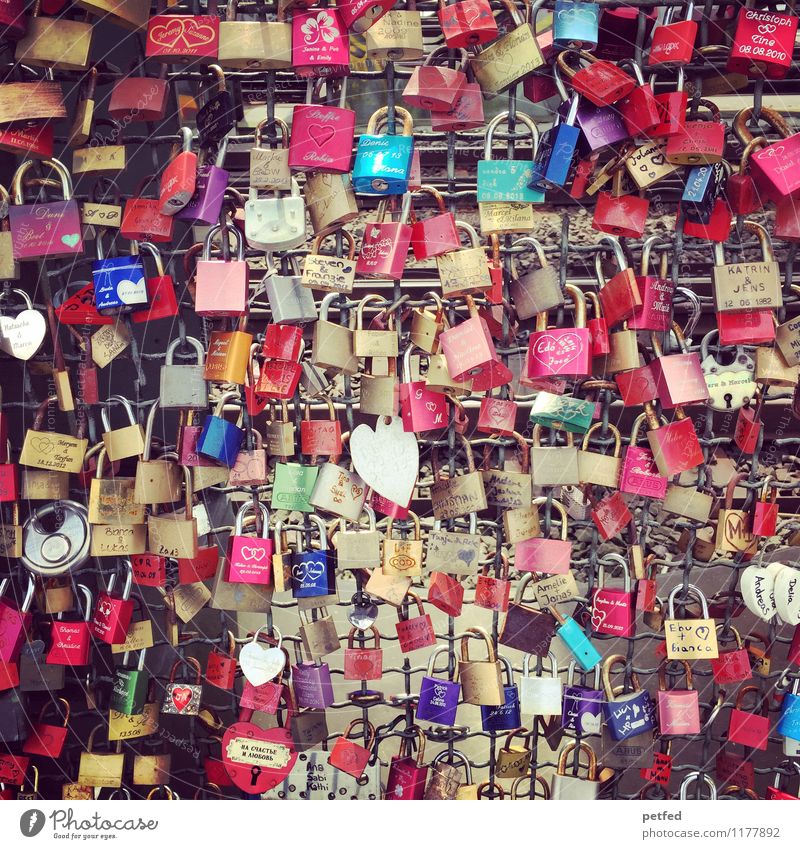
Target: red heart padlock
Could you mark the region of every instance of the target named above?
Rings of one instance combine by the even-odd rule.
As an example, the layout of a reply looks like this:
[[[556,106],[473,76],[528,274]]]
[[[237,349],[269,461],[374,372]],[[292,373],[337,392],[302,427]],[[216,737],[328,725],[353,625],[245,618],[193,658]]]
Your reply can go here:
[[[249,794],[261,794],[281,783],[289,774],[297,759],[298,754],[294,747],[292,736],[288,729],[283,727],[263,729],[250,722],[251,710],[243,710],[240,715],[240,719],[227,729],[222,739],[222,757],[227,773],[238,788]]]

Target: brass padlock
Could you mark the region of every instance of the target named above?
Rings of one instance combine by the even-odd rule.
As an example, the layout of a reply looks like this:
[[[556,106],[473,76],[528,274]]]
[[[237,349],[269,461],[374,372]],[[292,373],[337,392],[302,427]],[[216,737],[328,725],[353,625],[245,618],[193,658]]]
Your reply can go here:
[[[617,427],[609,423],[607,427],[613,436],[614,442],[614,448],[612,454],[603,454],[588,450],[590,438],[592,433],[602,428],[602,423],[598,422],[591,427],[585,435],[581,449],[578,453],[578,467],[581,484],[592,484],[614,489],[618,488],[622,465],[621,452],[621,434]]]
[[[413,537],[404,539],[396,539],[392,537],[393,519],[389,518],[385,537],[383,543],[382,572],[387,576],[417,576],[422,574],[423,544],[421,537],[419,518],[414,512],[408,510],[408,518],[413,524]]]
[[[444,314],[442,301],[436,292],[428,292],[425,296],[433,299],[436,305],[436,311],[432,312],[424,307],[413,308],[411,316],[410,333],[411,346],[415,346],[428,353],[435,354],[439,349],[439,336],[444,328]]]
[[[373,59],[406,62],[420,60],[424,55],[423,36],[420,13],[411,7],[404,10],[392,9],[375,22],[364,34],[366,51],[369,58]]]
[[[16,44],[14,57],[16,61],[26,65],[49,68],[61,71],[82,71],[88,68],[93,29],[92,24],[82,21],[74,21],[61,16],[56,23],[51,17],[40,17],[40,0],[35,0],[28,19],[26,33]]]
[[[335,230],[358,217],[359,213],[358,205],[349,174],[343,174],[324,172],[307,173],[304,194],[314,236],[326,234]]]
[[[500,706],[505,703],[505,695],[503,686],[501,664],[496,655],[495,648],[488,633],[481,628],[472,627],[467,629],[461,641],[461,655],[458,665],[458,677],[461,682],[463,702],[467,704]],[[471,661],[469,657],[469,641],[471,637],[483,640],[487,650],[487,661]]]
[[[160,407],[158,399],[152,405],[147,421],[144,450],[136,468],[135,484],[133,496],[135,501],[142,505],[171,503],[180,499],[183,476],[177,463],[178,455],[174,453],[162,456],[158,461],[151,459],[153,432],[156,412]]]
[[[159,515],[152,513],[148,518],[147,526],[148,540],[148,551],[156,555],[174,558],[195,558],[197,554],[197,522],[193,514],[192,495],[193,491],[191,470],[187,467],[183,467],[184,485],[185,513],[181,515],[176,512]]]
[[[780,266],[775,260],[770,237],[763,225],[753,221],[744,221],[744,229],[757,235],[761,246],[762,254],[762,261],[725,264],[722,242],[714,242],[714,265],[712,270],[713,293],[716,312],[745,312],[764,308],[777,309],[783,305]]]
[[[95,525],[128,525],[145,524],[145,501],[139,501],[135,495],[135,479],[128,477],[117,477],[112,474],[108,479],[103,477],[106,449],[102,447],[98,456],[95,476],[90,483],[88,514],[89,523]]]
[[[506,738],[504,743],[497,753],[495,773],[497,778],[504,779],[519,778],[527,775],[530,767],[532,752],[529,744],[525,742],[521,745],[513,745],[514,738],[519,736],[527,740],[531,732],[527,728],[521,727],[510,731]]]
[[[145,442],[145,433],[141,425],[137,423],[131,403],[121,395],[112,395],[103,404],[101,410],[101,419],[104,431],[103,439],[108,459],[112,462],[130,457],[141,456],[144,450]],[[120,404],[127,415],[129,422],[127,426],[113,430],[111,428],[109,407],[116,403]]]
[[[433,449],[431,456],[433,467],[434,480],[430,489],[430,495],[433,514],[435,519],[442,520],[452,519],[478,512],[487,508],[487,500],[482,471],[476,470],[471,445],[462,433],[457,435],[466,456],[467,470],[463,474],[443,477],[444,468],[440,464],[438,446]]]

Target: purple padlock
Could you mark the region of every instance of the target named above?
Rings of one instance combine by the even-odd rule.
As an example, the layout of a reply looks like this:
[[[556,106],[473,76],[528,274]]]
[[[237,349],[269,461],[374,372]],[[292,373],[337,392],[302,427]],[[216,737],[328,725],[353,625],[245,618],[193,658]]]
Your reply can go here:
[[[329,665],[324,662],[318,665],[313,662],[300,661],[292,667],[292,680],[295,699],[299,708],[327,709],[334,701],[333,687]]]
[[[431,653],[426,676],[422,678],[416,716],[417,720],[423,720],[446,726],[454,726],[461,688],[460,682],[434,677],[434,666],[437,655],[443,652],[448,653],[449,649],[445,646],[440,646]]]
[[[602,707],[605,699],[604,691],[600,688],[600,665],[595,666],[595,675],[594,688],[573,684],[575,665],[574,661],[569,665],[568,681],[564,688],[562,707],[562,728],[582,735],[601,734]]]
[[[578,146],[579,156],[584,157],[629,138],[624,122],[620,114],[611,107],[600,107],[592,104],[582,98],[578,108],[575,123],[581,130]],[[559,112],[565,119],[569,109],[569,101],[559,107]]]
[[[214,224],[218,222],[225,192],[229,181],[229,173],[222,168],[226,154],[227,142],[226,136],[220,144],[213,163],[204,159],[198,167],[197,171],[195,192],[189,202],[175,217],[181,220],[189,221],[195,224]]]

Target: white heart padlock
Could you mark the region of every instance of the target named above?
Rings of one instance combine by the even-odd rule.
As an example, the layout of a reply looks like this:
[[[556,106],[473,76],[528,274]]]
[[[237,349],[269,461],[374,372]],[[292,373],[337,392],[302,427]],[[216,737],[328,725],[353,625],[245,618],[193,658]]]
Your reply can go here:
[[[785,623],[794,626],[800,624],[800,570],[786,565],[775,577],[774,594],[777,612],[781,620]]]
[[[743,600],[748,610],[763,620],[768,622],[776,615],[777,611],[775,596],[775,585],[776,579],[780,572],[786,568],[785,564],[774,562],[763,566],[751,564],[741,574],[740,583]]]
[[[353,464],[356,471],[366,484],[382,496],[403,507],[409,505],[419,470],[419,448],[415,433],[405,432],[401,418],[393,417],[387,422],[384,417],[379,417],[374,431],[366,424],[359,424],[351,434],[349,444]]]
[[[15,317],[9,316],[0,316],[0,349],[11,356],[21,360],[26,361],[35,355],[43,343],[47,330],[47,326],[44,316],[33,308],[31,300],[25,291],[20,289],[12,289],[11,292],[17,295],[25,302],[26,308],[20,311]]]
[[[286,664],[286,656],[282,648],[282,637],[277,628],[272,628],[278,638],[278,646],[268,646],[258,641],[259,634],[268,626],[263,626],[255,632],[252,640],[241,648],[239,659],[239,664],[246,679],[255,687],[259,686],[277,677],[282,671]]]

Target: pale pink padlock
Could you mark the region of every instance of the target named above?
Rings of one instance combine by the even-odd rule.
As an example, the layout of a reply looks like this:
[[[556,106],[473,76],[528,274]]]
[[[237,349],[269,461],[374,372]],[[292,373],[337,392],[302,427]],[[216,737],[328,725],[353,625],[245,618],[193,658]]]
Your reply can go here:
[[[308,81],[307,103],[294,106],[288,158],[290,168],[295,171],[315,171],[335,173],[346,173],[350,171],[355,125],[356,112],[345,107],[347,78],[344,78],[341,86],[338,106],[327,103],[314,103],[313,101],[322,80]]]
[[[692,685],[692,671],[688,661],[663,659],[660,663],[658,673],[659,679],[658,702],[659,726],[662,735],[691,735],[700,733],[699,695]],[[687,689],[683,690],[667,689],[666,672],[667,664],[682,664],[685,673]]]
[[[197,262],[195,297],[195,311],[199,316],[218,317],[235,317],[244,315],[247,311],[249,288],[249,266],[244,256],[244,241],[239,229],[231,225],[221,229],[220,225],[215,225],[209,229],[204,240],[201,259]],[[236,249],[236,258],[227,261],[211,259],[211,246],[213,238],[221,232],[224,239],[232,232]]]
[[[519,541],[515,545],[515,559],[514,564],[517,570],[527,572],[539,572],[547,574],[566,574],[570,571],[572,548],[572,542],[567,539],[567,510],[560,502],[553,500],[550,505],[561,515],[561,539],[542,538],[538,537]],[[542,496],[533,500],[533,505],[537,506],[544,503],[548,500]]]
[[[442,332],[439,337],[440,348],[445,357],[449,374],[454,381],[468,378],[479,378],[481,374],[492,370],[494,363],[501,363],[485,320],[479,314],[473,298],[467,294],[464,298],[469,310],[470,318]]]
[[[237,512],[235,521],[234,532],[230,538],[228,546],[228,563],[227,578],[228,582],[268,585],[272,583],[272,558],[274,550],[273,541],[269,536],[269,511],[262,502],[257,505],[261,521],[260,536],[243,536],[245,515],[254,509],[253,501],[247,501]]]

